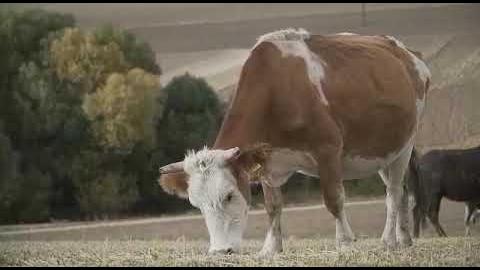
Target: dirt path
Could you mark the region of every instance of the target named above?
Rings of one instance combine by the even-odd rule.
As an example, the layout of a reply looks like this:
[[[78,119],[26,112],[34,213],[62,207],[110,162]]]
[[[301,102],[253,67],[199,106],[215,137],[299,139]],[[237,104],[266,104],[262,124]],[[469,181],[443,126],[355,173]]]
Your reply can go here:
[[[98,223],[46,228],[37,228],[0,232],[0,241],[5,240],[94,240],[117,239],[121,240],[130,239],[166,239],[173,240],[182,237],[189,239],[207,239],[208,235],[203,218],[199,215],[187,216],[108,222],[102,222]],[[333,238],[335,234],[335,222],[323,205],[315,205],[303,207],[292,207],[283,209],[282,222],[284,236],[302,238],[306,237],[319,236],[323,238]],[[373,201],[354,202],[346,204],[348,216],[353,229],[359,238],[368,237],[380,237],[383,229],[385,216],[385,207],[384,200],[377,200]],[[444,200],[440,215],[442,224],[448,235],[453,236],[462,236],[464,229],[463,222],[464,204]],[[267,219],[264,210],[256,210],[250,212],[246,238],[264,238],[266,229]],[[480,233],[480,226],[473,226],[473,235]],[[426,232],[427,237],[434,235],[430,226]]]

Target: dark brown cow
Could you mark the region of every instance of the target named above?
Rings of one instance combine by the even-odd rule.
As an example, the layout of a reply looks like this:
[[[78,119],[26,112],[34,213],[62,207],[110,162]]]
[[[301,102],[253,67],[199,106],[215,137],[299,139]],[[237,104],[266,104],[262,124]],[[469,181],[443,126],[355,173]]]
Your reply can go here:
[[[232,252],[238,250],[246,224],[250,196],[249,181],[261,178],[269,220],[269,228],[261,254],[267,255],[282,251],[280,218],[281,212],[281,198],[280,187],[295,171],[317,177],[321,180],[325,204],[336,220],[336,236],[339,245],[350,243],[354,238],[343,208],[344,194],[342,179],[356,179],[379,173],[386,184],[387,219],[382,239],[390,248],[398,244],[411,245],[411,239],[408,231],[407,196],[403,189],[403,178],[411,153],[418,123],[421,116],[430,78],[430,72],[417,53],[409,50],[400,42],[390,36],[365,36],[345,33],[334,35],[312,35],[304,30],[287,29],[270,33],[260,37],[243,67],[237,88],[213,148],[188,153],[183,161],[161,167],[160,184],[166,192],[188,198],[192,205],[202,210],[210,236],[210,252]]]

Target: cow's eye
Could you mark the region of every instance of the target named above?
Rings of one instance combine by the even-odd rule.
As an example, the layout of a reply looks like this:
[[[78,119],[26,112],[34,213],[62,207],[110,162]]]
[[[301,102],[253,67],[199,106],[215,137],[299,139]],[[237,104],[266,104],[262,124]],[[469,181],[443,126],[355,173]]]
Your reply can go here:
[[[230,192],[225,198],[225,202],[227,202],[227,203],[231,201],[233,198],[233,192]]]

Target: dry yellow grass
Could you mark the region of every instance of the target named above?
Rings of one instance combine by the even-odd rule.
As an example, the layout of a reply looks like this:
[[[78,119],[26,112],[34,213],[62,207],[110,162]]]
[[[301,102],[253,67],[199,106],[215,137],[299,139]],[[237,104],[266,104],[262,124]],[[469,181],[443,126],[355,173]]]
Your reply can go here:
[[[263,242],[259,240],[249,240],[244,243],[241,254],[237,255],[221,255],[209,256],[205,254],[208,246],[207,241],[188,241],[181,239],[174,241],[93,241],[71,242],[67,241],[47,242],[27,242],[21,241],[3,242],[0,246],[0,265],[5,266],[480,266],[480,237],[473,238],[454,237],[450,238],[428,238],[416,240],[412,247],[390,251],[383,248],[379,239],[362,239],[355,243],[352,248],[344,251],[337,251],[333,239],[288,239],[284,242],[285,252],[270,259],[260,259],[255,257]]]

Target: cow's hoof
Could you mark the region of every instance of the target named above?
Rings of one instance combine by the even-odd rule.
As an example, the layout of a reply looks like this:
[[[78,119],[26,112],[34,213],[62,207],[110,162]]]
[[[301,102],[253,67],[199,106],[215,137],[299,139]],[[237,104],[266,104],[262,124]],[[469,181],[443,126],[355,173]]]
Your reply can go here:
[[[388,250],[393,250],[398,248],[398,241],[397,243],[396,239],[390,240],[392,239],[382,239],[382,241],[384,245],[384,247]]]
[[[354,247],[352,247],[353,242],[356,242],[356,238],[345,238],[341,239],[337,239],[336,244],[337,250],[345,251],[346,250],[350,250]]]
[[[256,256],[258,258],[262,259],[266,259],[271,258],[277,254],[281,253],[282,251],[283,250],[263,248],[262,249]]]
[[[401,238],[399,242],[400,243],[400,247],[405,248],[409,247],[413,245],[413,241],[412,241],[411,237],[404,237],[406,238]]]

